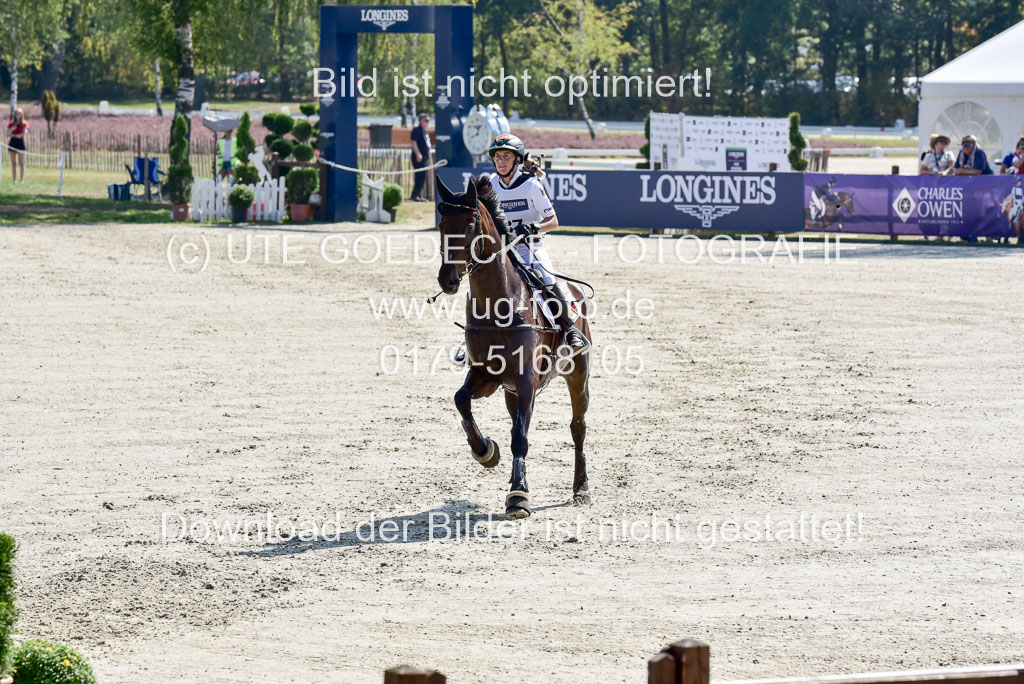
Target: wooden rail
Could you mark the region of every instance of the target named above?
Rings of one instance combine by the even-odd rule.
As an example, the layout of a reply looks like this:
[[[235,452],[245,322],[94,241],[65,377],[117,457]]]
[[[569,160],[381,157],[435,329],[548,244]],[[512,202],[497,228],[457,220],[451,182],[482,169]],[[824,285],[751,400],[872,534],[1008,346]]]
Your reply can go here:
[[[716,681],[715,684],[1024,684],[1024,662],[1000,665],[986,665],[963,667],[810,677],[780,678],[726,681]],[[710,684],[710,648],[707,643],[694,639],[686,639],[667,646],[648,661],[648,684]],[[403,665],[385,671],[385,684],[445,684],[446,676],[431,670],[422,670]]]

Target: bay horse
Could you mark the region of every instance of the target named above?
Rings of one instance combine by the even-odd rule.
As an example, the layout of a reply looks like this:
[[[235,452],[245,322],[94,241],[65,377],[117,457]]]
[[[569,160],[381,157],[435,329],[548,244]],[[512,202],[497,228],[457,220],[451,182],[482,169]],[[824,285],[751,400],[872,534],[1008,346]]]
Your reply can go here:
[[[568,385],[572,408],[570,427],[575,449],[572,505],[583,505],[591,503],[584,450],[589,393],[590,351],[568,358],[556,358],[562,332],[549,324],[535,305],[531,289],[512,262],[505,241],[514,239],[490,181],[483,176],[470,181],[463,193],[453,193],[437,177],[442,261],[437,278],[444,294],[457,294],[462,278],[468,276],[471,293],[466,315],[465,338],[469,371],[454,398],[474,459],[487,469],[497,466],[501,457],[497,443],[481,434],[471,411],[471,401],[492,395],[500,386],[504,391],[505,404],[513,424],[511,434],[512,462],[510,488],[506,498],[506,517],[523,519],[531,514],[526,476],[527,437],[536,396],[555,376],[563,375]],[[589,322],[582,317],[578,322],[581,331],[591,340]],[[570,284],[574,299],[582,300],[581,291]]]
[[[826,229],[838,222],[837,230],[843,232],[843,227],[841,210],[845,209],[850,216],[856,215],[853,198],[855,194],[842,191],[832,192],[831,197],[822,198],[825,204],[824,214],[816,219],[810,218],[810,209],[805,209],[805,231],[815,228]]]

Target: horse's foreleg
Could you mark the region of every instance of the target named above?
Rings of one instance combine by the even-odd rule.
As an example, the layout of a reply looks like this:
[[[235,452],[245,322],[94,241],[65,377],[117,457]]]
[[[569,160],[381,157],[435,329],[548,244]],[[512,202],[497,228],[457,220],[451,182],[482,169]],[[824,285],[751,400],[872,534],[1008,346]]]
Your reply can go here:
[[[570,428],[575,448],[575,464],[573,486],[573,505],[585,505],[591,503],[584,451],[584,442],[586,434],[586,426],[585,415],[589,405],[589,353],[575,358],[576,365],[573,371],[566,378],[570,394],[573,415]]]
[[[511,518],[524,518],[530,516],[529,496],[526,478],[526,467],[525,460],[528,449],[528,440],[527,436],[533,409],[536,386],[535,380],[531,377],[525,377],[517,385],[515,399],[515,413],[513,417],[512,440],[513,461],[509,492],[506,498],[506,515]],[[506,393],[506,401],[511,411],[509,395]]]
[[[462,417],[462,425],[466,433],[468,442],[473,452],[474,459],[489,469],[496,466],[500,459],[500,453],[497,445],[494,441],[484,437],[475,422],[471,409],[471,400],[488,396],[494,392],[497,387],[498,382],[496,378],[482,369],[472,368],[468,373],[463,385],[456,393],[454,398],[456,406]]]

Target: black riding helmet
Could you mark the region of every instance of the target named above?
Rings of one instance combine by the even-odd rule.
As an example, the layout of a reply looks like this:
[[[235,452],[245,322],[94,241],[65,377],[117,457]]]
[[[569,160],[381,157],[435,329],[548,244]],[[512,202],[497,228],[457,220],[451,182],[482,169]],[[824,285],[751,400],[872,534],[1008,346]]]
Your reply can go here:
[[[525,147],[521,139],[514,135],[506,133],[497,136],[491,144],[488,150],[488,154],[493,163],[494,154],[501,149],[512,151],[517,157],[515,164],[517,165],[525,159],[526,152]]]

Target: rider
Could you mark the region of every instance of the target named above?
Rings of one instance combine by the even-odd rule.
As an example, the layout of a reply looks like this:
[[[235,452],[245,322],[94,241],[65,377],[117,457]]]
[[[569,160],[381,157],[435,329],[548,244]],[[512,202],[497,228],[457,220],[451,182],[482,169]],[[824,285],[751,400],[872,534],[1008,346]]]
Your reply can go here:
[[[490,180],[515,236],[522,236],[515,249],[521,260],[537,274],[547,287],[547,291],[561,303],[555,306],[558,324],[564,334],[564,339],[571,357],[590,349],[591,343],[574,323],[569,302],[574,299],[567,287],[553,275],[555,270],[543,242],[543,235],[558,228],[557,216],[541,182],[531,173],[520,168],[527,156],[524,144],[518,137],[510,134],[501,134],[495,138],[488,151],[496,170]]]
[[[835,199],[833,192],[836,182],[835,177],[831,177],[826,183],[812,189],[812,200],[813,209],[811,218],[816,219],[825,215],[826,211],[826,203],[833,203]]]

